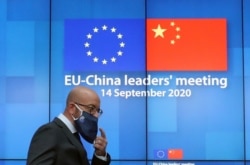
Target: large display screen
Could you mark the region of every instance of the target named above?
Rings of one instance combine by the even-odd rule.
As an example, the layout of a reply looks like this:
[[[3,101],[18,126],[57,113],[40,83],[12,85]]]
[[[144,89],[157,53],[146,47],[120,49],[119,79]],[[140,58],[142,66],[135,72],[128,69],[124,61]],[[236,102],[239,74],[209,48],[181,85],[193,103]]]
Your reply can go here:
[[[249,119],[250,117],[250,76],[250,66],[248,61],[250,60],[250,38],[246,36],[248,36],[250,35],[250,31],[249,30],[245,30],[244,33],[244,82],[245,86],[244,93],[245,97],[244,101],[245,107],[245,126],[246,130],[245,134],[246,134],[245,138],[246,142],[245,147],[246,145],[246,158],[249,162],[246,164],[250,164],[250,123]],[[245,1],[244,4],[244,15],[246,15],[244,18],[244,29],[249,29],[250,27],[250,22],[245,20],[247,20],[250,19],[250,11],[248,10],[250,3],[249,1]]]
[[[65,102],[68,92],[77,85],[87,86],[97,91],[101,99],[101,107],[104,112],[99,121],[99,126],[105,130],[108,141],[107,151],[111,154],[113,165],[249,165],[250,157],[250,123],[248,119],[250,115],[250,69],[249,65],[250,57],[250,18],[250,2],[246,0],[192,0],[186,1],[164,0],[96,0],[92,1],[84,0],[39,0],[35,1],[1,0],[0,5],[0,72],[0,134],[0,165],[17,165],[26,164],[27,153],[32,136],[38,127],[52,120],[64,111]],[[93,147],[82,139],[84,145],[88,152],[89,160],[92,156]]]
[[[44,0],[32,1],[28,0],[20,1],[15,0],[11,1],[5,0],[1,0],[0,3],[0,83],[0,135],[0,163],[4,164],[10,160],[19,160],[26,159],[29,145],[32,136],[37,128],[41,125],[49,121],[49,82],[50,84],[49,75],[49,69],[50,47],[49,43],[50,39],[50,24],[49,20],[50,16],[50,0]]]
[[[169,80],[165,85],[149,86],[149,88],[156,88],[160,91],[167,91],[166,97],[148,97],[147,100],[148,109],[147,124],[148,149],[147,153],[149,159],[158,159],[162,160],[169,159],[198,160],[244,160],[244,124],[243,83],[243,71],[242,14],[242,3],[230,0],[226,4],[222,1],[202,1],[202,4],[195,1],[184,1],[180,2],[172,1],[148,1],[147,15],[148,19],[147,39],[148,75],[154,76],[158,79],[165,78]],[[151,64],[153,60],[155,63]]]

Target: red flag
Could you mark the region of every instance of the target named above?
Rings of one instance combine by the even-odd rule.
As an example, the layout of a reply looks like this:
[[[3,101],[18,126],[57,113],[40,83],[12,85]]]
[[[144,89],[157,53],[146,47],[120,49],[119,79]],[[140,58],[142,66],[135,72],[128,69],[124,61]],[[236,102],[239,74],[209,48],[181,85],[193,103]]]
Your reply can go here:
[[[147,19],[147,70],[150,71],[227,71],[227,40],[226,19]]]
[[[169,149],[168,152],[168,159],[177,160],[183,159],[183,153],[182,149]]]

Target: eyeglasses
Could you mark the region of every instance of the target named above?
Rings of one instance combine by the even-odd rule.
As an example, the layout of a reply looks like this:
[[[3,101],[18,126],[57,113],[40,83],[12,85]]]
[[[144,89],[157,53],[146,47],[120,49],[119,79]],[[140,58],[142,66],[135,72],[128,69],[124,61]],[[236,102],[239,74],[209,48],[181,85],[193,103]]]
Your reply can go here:
[[[75,102],[75,104],[85,107],[87,107],[87,109],[88,109],[90,114],[93,115],[97,113],[98,113],[99,117],[100,116],[103,114],[103,110],[99,108],[96,108],[96,106],[91,104],[90,105],[86,105]]]

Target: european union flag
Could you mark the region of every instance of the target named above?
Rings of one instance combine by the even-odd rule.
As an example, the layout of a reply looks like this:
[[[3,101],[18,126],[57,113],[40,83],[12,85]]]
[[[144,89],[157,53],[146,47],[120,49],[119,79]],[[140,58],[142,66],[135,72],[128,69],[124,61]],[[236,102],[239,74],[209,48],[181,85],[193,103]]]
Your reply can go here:
[[[161,159],[165,159],[166,161],[167,157],[166,149],[155,149],[154,152],[154,159],[158,160]]]
[[[64,67],[65,71],[126,71],[145,71],[145,19],[79,19],[73,20],[66,20],[65,25],[64,60]]]

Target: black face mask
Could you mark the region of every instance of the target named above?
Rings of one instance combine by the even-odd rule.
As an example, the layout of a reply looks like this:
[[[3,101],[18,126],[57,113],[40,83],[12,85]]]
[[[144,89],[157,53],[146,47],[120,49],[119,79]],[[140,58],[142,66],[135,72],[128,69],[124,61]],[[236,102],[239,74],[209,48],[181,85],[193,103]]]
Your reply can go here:
[[[98,129],[98,118],[84,111],[82,111],[76,104],[76,108],[81,111],[81,116],[78,118],[77,119],[73,117],[75,121],[76,127],[77,130],[84,139],[88,142],[92,144],[94,141],[97,135]]]

